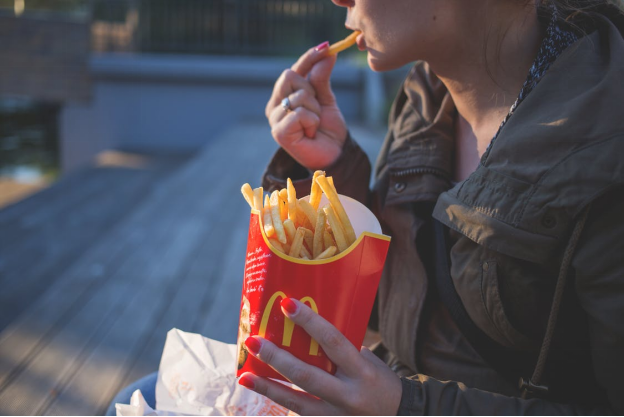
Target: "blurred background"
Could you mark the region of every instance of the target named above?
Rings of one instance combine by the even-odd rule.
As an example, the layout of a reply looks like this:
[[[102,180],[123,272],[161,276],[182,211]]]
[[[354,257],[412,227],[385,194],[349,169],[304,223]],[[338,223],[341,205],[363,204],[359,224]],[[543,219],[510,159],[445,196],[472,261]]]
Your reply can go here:
[[[230,343],[235,343],[249,211],[238,190],[245,181],[258,187],[263,170],[276,148],[263,114],[276,78],[305,50],[324,41],[336,41],[347,35],[344,10],[324,0],[0,0],[0,414],[31,415],[101,415],[117,390],[157,368],[167,331],[175,327]],[[341,54],[331,82],[352,134],[373,159],[383,140],[387,110],[407,68],[379,75],[367,69],[365,55],[354,49]]]

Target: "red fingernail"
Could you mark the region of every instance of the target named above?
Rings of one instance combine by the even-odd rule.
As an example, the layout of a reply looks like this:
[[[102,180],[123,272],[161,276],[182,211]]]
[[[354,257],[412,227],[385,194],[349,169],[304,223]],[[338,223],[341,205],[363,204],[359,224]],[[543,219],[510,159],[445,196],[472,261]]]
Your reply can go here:
[[[247,348],[252,354],[256,355],[258,354],[262,344],[261,342],[253,337],[249,336],[245,341],[245,344]]]
[[[291,315],[295,314],[297,310],[297,305],[292,299],[288,298],[283,298],[280,304],[282,308],[283,308]]]
[[[330,42],[326,41],[315,47],[315,48],[316,51],[320,51],[328,47]]]
[[[242,376],[239,380],[238,383],[243,386],[249,389],[251,389],[253,390],[255,386],[254,382],[250,378],[246,376]]]

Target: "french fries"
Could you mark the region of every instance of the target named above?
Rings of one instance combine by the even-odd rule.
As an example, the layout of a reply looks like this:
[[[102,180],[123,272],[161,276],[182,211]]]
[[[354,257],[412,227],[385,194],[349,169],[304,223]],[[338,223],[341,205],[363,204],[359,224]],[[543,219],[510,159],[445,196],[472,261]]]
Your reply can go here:
[[[355,233],[345,210],[340,201],[331,177],[326,177],[324,171],[315,171],[313,179],[310,196],[297,199],[295,188],[289,177],[286,188],[274,191],[269,195],[265,195],[262,186],[253,190],[249,184],[244,184],[241,188],[241,193],[251,208],[259,211],[262,222],[262,227],[270,245],[275,250],[296,258],[307,260],[328,259],[348,249],[356,240]],[[330,204],[320,207],[320,203],[323,192]]]
[[[327,219],[332,229],[337,247],[340,252],[344,251],[349,245],[343,231],[338,219],[331,206],[325,206],[323,209],[327,217]]]
[[[315,228],[313,239],[313,258],[316,259],[323,251],[324,245],[323,247],[324,242],[323,237],[324,237],[325,229],[326,217],[324,212],[321,208],[317,212],[317,222]],[[331,244],[327,247],[332,246]]]
[[[243,196],[250,206],[253,208],[255,207],[254,198],[254,193],[251,187],[247,182],[246,184],[245,184],[241,187],[241,191],[243,195]]]
[[[347,244],[350,245],[357,239],[353,228],[347,214],[339,200],[338,195],[333,184],[333,179],[331,182],[323,175],[319,175],[316,180],[327,197],[333,210],[338,217],[340,223],[344,230],[347,240]],[[335,226],[330,223],[333,231]],[[336,238],[335,233],[334,236]]]
[[[287,243],[286,236],[281,218],[280,209],[280,202],[279,193],[276,189],[271,195],[270,200],[270,208],[273,225],[276,234],[279,241],[283,244]]]
[[[322,191],[320,187],[316,181],[316,178],[320,175],[325,175],[324,171],[318,170],[314,172],[313,177],[310,195],[309,201],[313,208],[317,211],[321,200],[322,195]],[[250,185],[248,189],[251,189]]]
[[[253,198],[254,205],[251,207],[261,211],[262,211],[263,205],[263,189],[264,188],[260,187],[253,190],[254,194],[254,200]]]
[[[304,199],[300,199],[302,200],[297,201],[297,203],[307,218],[311,226],[316,224],[316,211],[309,202]]]
[[[355,31],[346,38],[333,44],[329,47],[328,54],[336,54],[345,50],[352,46],[356,43],[356,37],[362,32],[358,31]]]
[[[280,205],[280,213],[282,221],[288,219],[288,196],[286,188],[279,191]]]
[[[270,238],[275,234],[275,230],[273,225],[271,209],[270,200],[269,195],[265,196],[265,201],[263,211],[263,217],[264,229],[266,236]]]
[[[297,218],[297,204],[296,191],[294,187],[290,178],[287,179],[288,214],[288,218],[295,222],[296,222]]]

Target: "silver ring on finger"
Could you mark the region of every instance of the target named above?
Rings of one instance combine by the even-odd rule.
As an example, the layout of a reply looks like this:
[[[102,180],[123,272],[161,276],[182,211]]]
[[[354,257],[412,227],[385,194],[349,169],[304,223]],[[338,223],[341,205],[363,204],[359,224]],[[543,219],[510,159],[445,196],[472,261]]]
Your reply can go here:
[[[293,110],[291,106],[290,98],[286,97],[281,101],[281,106],[284,110],[287,113]]]

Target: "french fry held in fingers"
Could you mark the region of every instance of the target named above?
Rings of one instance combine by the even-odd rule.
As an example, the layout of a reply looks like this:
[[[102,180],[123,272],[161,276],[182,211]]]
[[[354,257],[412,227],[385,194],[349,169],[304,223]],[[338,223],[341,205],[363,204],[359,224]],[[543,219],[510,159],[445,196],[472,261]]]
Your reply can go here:
[[[356,43],[356,37],[362,32],[358,31],[355,31],[352,33],[343,40],[337,42],[333,44],[329,47],[328,54],[336,54],[345,50],[352,46]]]
[[[357,238],[347,214],[332,184],[330,184],[325,176],[319,175],[316,180],[327,197],[341,224],[344,230],[348,245],[351,245]],[[330,225],[334,231],[334,225],[330,222]],[[335,232],[333,236],[337,239]],[[339,244],[338,249],[342,251]]]

